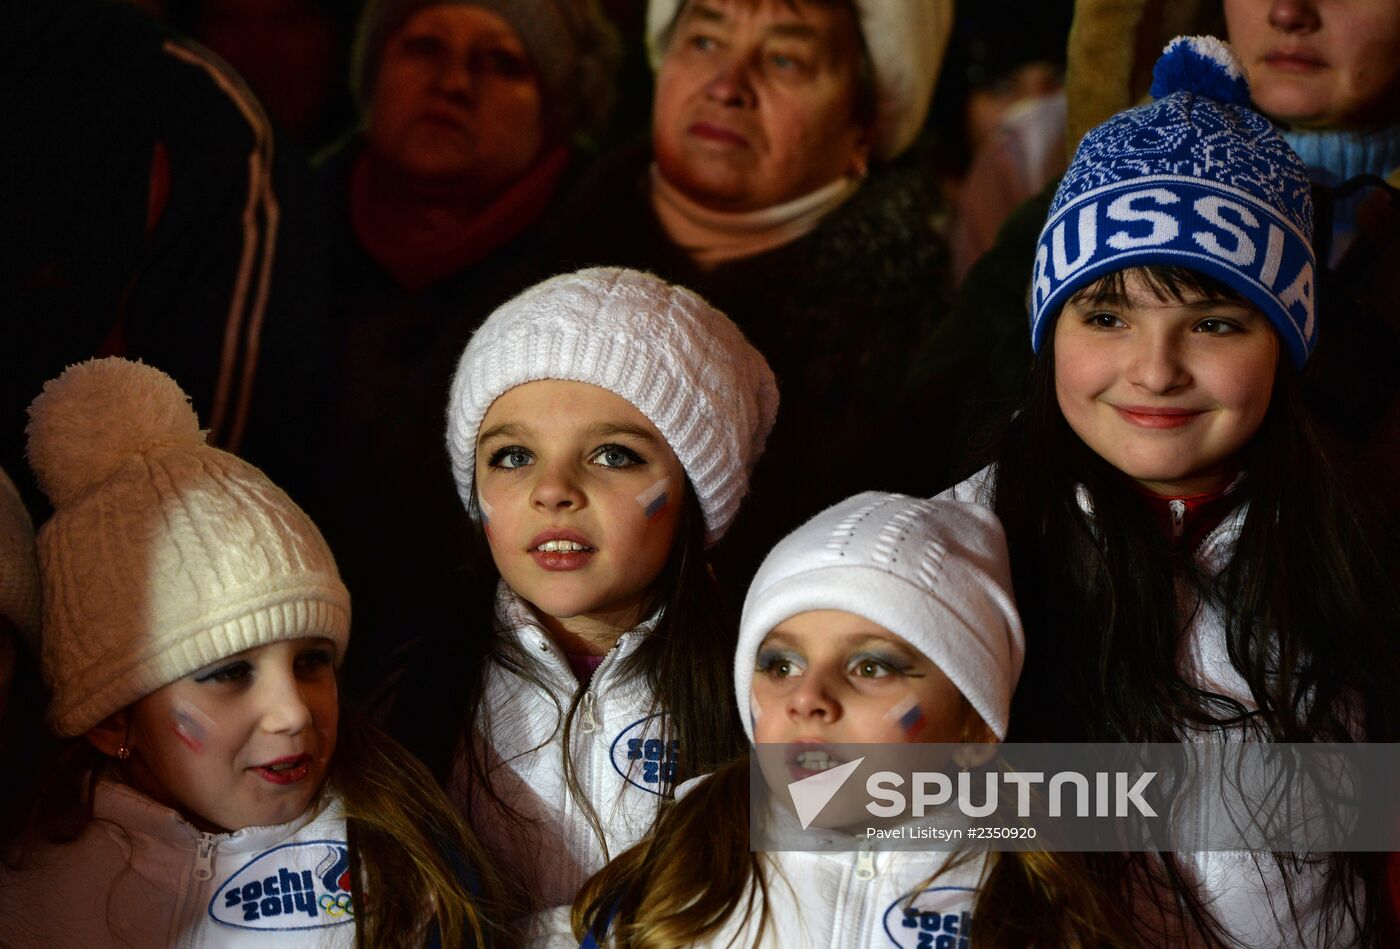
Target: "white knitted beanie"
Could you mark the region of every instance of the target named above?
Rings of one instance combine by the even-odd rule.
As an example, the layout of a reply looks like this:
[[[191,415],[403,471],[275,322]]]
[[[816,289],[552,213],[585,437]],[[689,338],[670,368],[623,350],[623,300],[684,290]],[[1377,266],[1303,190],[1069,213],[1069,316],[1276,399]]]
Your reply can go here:
[[[473,510],[475,449],[479,428],[491,404],[506,391],[528,382],[550,379],[589,383],[617,394],[640,410],[662,434],[684,468],[704,514],[707,544],[714,544],[728,529],[748,488],[749,477],[774,422],[778,406],[777,384],[767,362],[729,319],[693,293],[650,274],[618,268],[596,268],[558,276],[531,287],[493,312],[470,340],[458,364],[447,408],[447,439],[453,472],[462,502]]]
[[[207,445],[186,395],[170,377],[151,367],[115,357],[75,365],[47,384],[29,408],[28,453],[32,469],[56,511],[38,532],[38,556],[43,585],[43,669],[53,693],[49,719],[59,736],[77,736],[145,695],[224,657],[274,641],[320,636],[333,640],[342,658],[349,639],[349,598],[326,543],[312,521],[259,470],[236,457]]]
[[[765,637],[783,621],[807,611],[838,610],[852,613],[895,633],[930,659],[958,688],[1000,740],[1006,735],[1011,697],[1020,674],[1024,653],[1024,635],[1012,596],[1009,557],[1001,524],[987,508],[955,501],[918,499],[901,495],[867,492],[845,500],[815,516],[781,541],[766,558],[752,582],[743,608],[735,669],[736,699],[751,742],[750,695],[758,650]]]
[[[37,655],[40,623],[40,588],[32,522],[17,489],[4,471],[0,469],[0,615],[22,635]]]
[[[852,0],[873,70],[877,94],[874,155],[880,161],[892,161],[913,143],[924,123],[953,27],[954,0]],[[665,41],[684,0],[649,0],[646,24],[648,53],[653,70],[658,70],[665,53]]]

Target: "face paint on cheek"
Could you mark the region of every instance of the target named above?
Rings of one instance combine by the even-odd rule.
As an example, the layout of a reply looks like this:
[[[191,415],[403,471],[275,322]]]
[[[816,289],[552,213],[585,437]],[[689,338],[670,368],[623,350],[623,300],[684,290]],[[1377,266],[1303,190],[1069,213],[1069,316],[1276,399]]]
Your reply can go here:
[[[484,531],[489,538],[491,535],[490,520],[494,513],[493,509],[478,492],[478,501],[481,514]]]
[[[172,727],[175,734],[189,749],[196,753],[202,753],[210,734],[216,726],[212,718],[195,706],[186,702],[177,702],[172,709]]]
[[[636,499],[643,508],[647,521],[653,521],[665,511],[669,504],[668,488],[669,484],[669,478],[662,478],[637,496]]]
[[[926,721],[926,717],[916,697],[908,696],[897,703],[884,715],[885,719],[896,723],[906,737],[912,737],[924,728]]]
[[[761,712],[761,708],[751,692],[749,699],[750,731],[755,730],[757,721]]]

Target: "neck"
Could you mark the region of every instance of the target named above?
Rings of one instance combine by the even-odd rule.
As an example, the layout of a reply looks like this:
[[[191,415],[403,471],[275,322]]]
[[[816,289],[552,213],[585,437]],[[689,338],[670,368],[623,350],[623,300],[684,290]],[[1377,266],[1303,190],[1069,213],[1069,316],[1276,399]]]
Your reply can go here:
[[[612,649],[623,634],[636,626],[641,620],[641,603],[637,602],[614,609],[564,618],[553,617],[532,606],[533,613],[558,646],[565,652],[577,655],[604,655]]]
[[[381,160],[368,147],[359,155],[360,171],[366,183],[364,207],[373,219],[416,220],[422,218],[445,220],[471,218],[489,202],[490,195],[475,192],[469,179],[425,179],[404,174],[401,170]]]
[[[784,245],[808,234],[828,215],[853,195],[861,180],[843,176],[814,191],[782,204],[754,211],[736,212],[715,210],[697,203],[667,181],[654,163],[650,172],[652,207],[668,237],[700,267],[709,268],[731,260],[749,257]]]

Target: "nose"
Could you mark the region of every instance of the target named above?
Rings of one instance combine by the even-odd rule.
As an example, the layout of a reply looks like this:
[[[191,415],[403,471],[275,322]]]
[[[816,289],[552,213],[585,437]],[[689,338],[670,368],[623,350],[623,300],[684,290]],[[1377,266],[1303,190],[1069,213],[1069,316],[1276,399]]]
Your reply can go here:
[[[295,735],[312,725],[313,715],[302,693],[301,685],[292,669],[262,674],[263,706],[262,728],[273,734]]]
[[[787,711],[790,718],[799,723],[817,723],[829,725],[839,720],[841,716],[841,705],[834,691],[823,677],[809,674],[798,680],[798,684],[788,695]]]
[[[471,60],[464,56],[454,56],[444,61],[436,73],[434,84],[439,92],[447,95],[470,99],[475,90],[476,76]]]
[[[1132,385],[1153,395],[1165,395],[1190,384],[1191,376],[1179,348],[1176,338],[1169,333],[1150,333],[1142,336],[1136,343],[1132,351],[1125,376]]]
[[[751,108],[756,100],[749,74],[748,63],[741,57],[735,56],[722,63],[705,87],[706,98],[714,104],[732,108]]]
[[[1268,22],[1275,29],[1285,33],[1306,33],[1315,31],[1321,25],[1315,2],[1311,0],[1274,0],[1269,9]]]
[[[586,502],[586,496],[580,487],[576,473],[570,466],[564,463],[541,463],[537,467],[538,475],[530,496],[531,505],[541,511],[576,510],[582,508]]]

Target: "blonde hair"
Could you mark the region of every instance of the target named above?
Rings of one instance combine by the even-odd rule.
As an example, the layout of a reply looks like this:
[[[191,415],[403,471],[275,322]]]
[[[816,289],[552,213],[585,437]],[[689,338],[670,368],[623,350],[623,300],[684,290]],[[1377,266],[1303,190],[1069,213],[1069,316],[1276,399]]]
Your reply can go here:
[[[571,910],[574,935],[581,940],[590,931],[599,942],[625,949],[675,949],[715,937],[738,911],[741,926],[758,914],[756,941],[761,941],[768,922],[769,882],[764,872],[765,855],[748,850],[750,811],[749,756],[744,757],[717,771],[687,795],[664,810],[650,836],[615,859],[583,886]],[[1045,852],[1010,852],[990,854],[977,890],[977,947],[1023,947],[1030,943],[1099,949],[1132,944],[1137,941],[1131,918],[1089,874],[1077,854]],[[977,858],[975,852],[961,852],[911,892],[910,901],[942,875]]]

